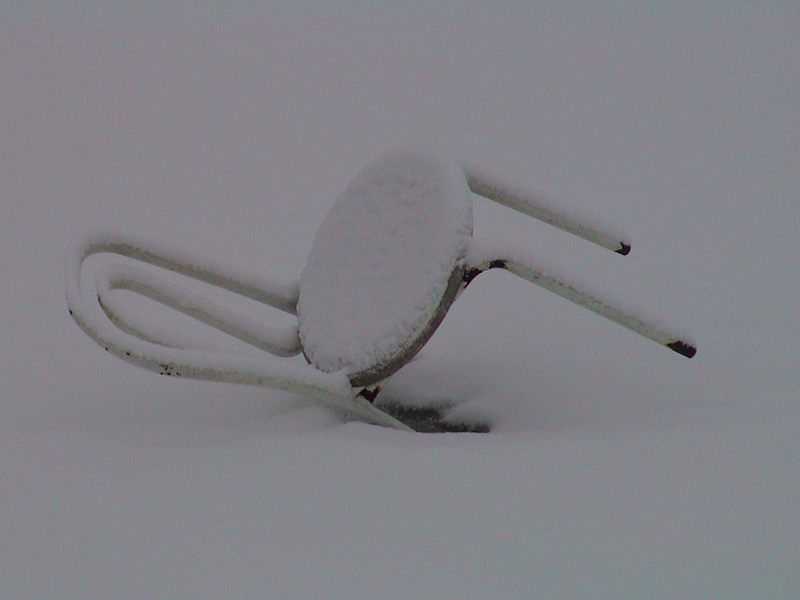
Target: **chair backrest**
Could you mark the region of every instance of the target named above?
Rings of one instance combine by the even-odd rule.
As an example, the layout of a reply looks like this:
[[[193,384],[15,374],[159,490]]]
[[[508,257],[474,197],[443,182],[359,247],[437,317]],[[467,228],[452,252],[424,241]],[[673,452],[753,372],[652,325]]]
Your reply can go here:
[[[472,202],[465,174],[460,165],[434,150],[405,146],[370,163],[337,199],[319,228],[300,280],[297,309],[300,338],[305,358],[318,369],[328,372],[344,370],[354,386],[366,386],[384,379],[410,360],[433,334],[461,288],[463,277],[463,263],[472,233]]]

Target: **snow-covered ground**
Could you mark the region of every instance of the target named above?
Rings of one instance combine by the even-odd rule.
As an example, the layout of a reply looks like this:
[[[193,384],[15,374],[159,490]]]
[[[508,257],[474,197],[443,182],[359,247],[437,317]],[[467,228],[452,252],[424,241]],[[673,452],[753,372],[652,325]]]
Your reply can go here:
[[[101,598],[796,598],[800,593],[800,319],[798,259],[800,224],[800,11],[795,3],[694,4],[655,10],[623,3],[594,9],[562,4],[437,3],[375,9],[370,3],[271,4],[269,8],[130,3],[129,8],[0,2],[0,460],[0,598]],[[62,261],[70,239],[105,227],[149,236],[193,252],[286,279],[299,275],[323,215],[359,169],[387,149],[409,142],[434,143],[525,186],[549,192],[561,206],[627,233],[634,245],[630,257],[621,257],[476,198],[475,235],[511,240],[600,293],[691,334],[700,351],[691,362],[504,272],[482,275],[460,298],[421,355],[394,378],[385,395],[399,402],[459,404],[455,413],[492,422],[490,434],[411,434],[350,422],[288,394],[253,388],[173,380],[136,369],[104,353],[69,320],[64,303]],[[230,344],[177,317],[173,326],[204,341]],[[165,321],[163,311],[137,298],[127,299],[140,316]],[[288,316],[267,310],[265,320],[288,325]]]

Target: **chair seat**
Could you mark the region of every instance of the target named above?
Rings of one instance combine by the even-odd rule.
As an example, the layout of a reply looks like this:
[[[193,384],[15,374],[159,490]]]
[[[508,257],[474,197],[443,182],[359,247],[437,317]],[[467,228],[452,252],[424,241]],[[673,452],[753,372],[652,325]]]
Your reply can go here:
[[[431,150],[405,147],[395,150],[367,165],[337,199],[318,230],[308,260],[300,278],[297,309],[299,333],[304,355],[312,365],[325,372],[344,370],[354,385],[365,385],[379,381],[407,362],[432,334],[461,286],[461,269],[472,233],[472,202],[465,174],[458,164]]]

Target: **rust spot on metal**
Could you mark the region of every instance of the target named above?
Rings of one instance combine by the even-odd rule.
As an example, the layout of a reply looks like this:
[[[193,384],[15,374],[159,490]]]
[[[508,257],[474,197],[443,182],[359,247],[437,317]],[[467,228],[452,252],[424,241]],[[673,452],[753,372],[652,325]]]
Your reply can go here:
[[[375,404],[374,403],[382,388],[378,386],[370,390],[366,388],[361,391],[358,395],[364,398],[371,403]]]
[[[463,277],[464,285],[465,289],[478,275],[487,270],[495,268],[505,268],[506,264],[506,261],[502,259],[496,259],[489,262],[488,266],[485,268],[473,268],[465,271]]]
[[[472,281],[476,277],[483,271],[477,268],[473,268],[468,270],[464,272],[463,279],[465,289]]]

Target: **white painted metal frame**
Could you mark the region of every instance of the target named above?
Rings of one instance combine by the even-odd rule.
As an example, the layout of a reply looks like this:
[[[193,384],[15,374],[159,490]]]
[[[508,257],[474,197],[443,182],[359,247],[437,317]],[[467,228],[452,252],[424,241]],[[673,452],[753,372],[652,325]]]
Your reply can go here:
[[[72,247],[65,261],[67,307],[75,322],[99,345],[125,361],[163,375],[268,387],[294,392],[327,406],[343,409],[365,421],[404,430],[410,427],[380,410],[364,397],[369,395],[364,385],[353,385],[345,372],[325,373],[313,367],[231,353],[192,349],[162,333],[158,328],[131,320],[113,293],[115,289],[127,290],[144,296],[198,320],[270,354],[284,357],[296,355],[302,350],[296,326],[280,329],[266,326],[217,303],[150,270],[144,270],[128,264],[106,266],[95,273],[96,305],[85,298],[81,286],[82,264],[89,255],[109,252],[178,273],[295,315],[299,283],[273,281],[240,272],[169,249],[148,244],[121,233],[90,237]],[[454,273],[463,274],[462,290],[476,275],[492,268],[503,268],[691,359],[696,351],[693,345],[545,273],[524,250],[505,244],[472,239],[464,262],[455,265]],[[473,192],[623,255],[629,252],[630,244],[554,211],[527,194],[506,186],[476,168],[464,166],[468,184]],[[440,308],[432,318],[425,341],[441,320],[455,298],[455,293],[441,300]],[[412,352],[404,353],[388,371],[395,372],[419,350],[415,346]],[[381,383],[368,384],[371,391]]]
[[[535,265],[535,259],[524,250],[502,242],[496,243],[472,239],[467,263],[467,277],[471,278],[480,273],[492,268],[502,268],[651,340],[689,358],[697,354],[694,344],[673,333],[668,332],[624,310],[613,306],[550,275]],[[624,256],[630,252],[631,245],[623,240],[553,211],[540,203],[533,195],[507,186],[474,167],[465,166],[468,184],[474,193],[547,223]]]
[[[266,327],[147,271],[118,265],[98,271],[96,279],[98,303],[105,313],[105,318],[81,293],[81,273],[83,261],[92,254],[113,253],[163,268],[241,295],[293,314],[297,296],[297,285],[255,280],[244,275],[221,271],[218,266],[178,252],[151,247],[129,236],[112,234],[89,238],[74,246],[66,259],[66,294],[69,313],[85,333],[106,350],[125,361],[163,375],[275,388],[300,394],[322,404],[347,411],[368,422],[405,430],[410,428],[358,396],[344,372],[325,373],[310,366],[299,366],[275,360],[256,359],[249,356],[176,347],[170,342],[130,324],[109,292],[116,288],[123,288],[143,295],[193,317],[268,352],[284,356],[300,351],[295,329],[283,330]]]

